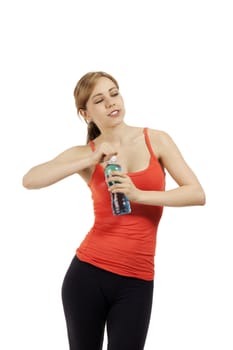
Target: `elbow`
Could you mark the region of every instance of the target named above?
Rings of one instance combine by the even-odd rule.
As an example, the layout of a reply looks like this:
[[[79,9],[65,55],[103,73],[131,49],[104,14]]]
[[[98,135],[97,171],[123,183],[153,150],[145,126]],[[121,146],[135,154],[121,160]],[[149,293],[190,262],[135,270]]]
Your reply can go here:
[[[27,189],[32,189],[31,183],[30,182],[27,177],[28,176],[24,176],[22,180],[22,186]]]
[[[33,182],[34,181],[31,181],[29,176],[27,174],[25,175],[24,176],[22,180],[22,186],[27,189],[35,189],[37,188]]]
[[[206,197],[204,192],[200,195],[199,204],[199,205],[204,206],[206,203]]]
[[[205,193],[203,189],[200,185],[194,184],[196,185],[191,185],[189,194],[188,195],[188,204],[186,205],[197,206],[204,206],[206,203],[206,197]]]
[[[206,196],[204,190],[201,188],[200,187],[197,194],[197,200],[196,204],[202,206],[204,206],[206,203]]]

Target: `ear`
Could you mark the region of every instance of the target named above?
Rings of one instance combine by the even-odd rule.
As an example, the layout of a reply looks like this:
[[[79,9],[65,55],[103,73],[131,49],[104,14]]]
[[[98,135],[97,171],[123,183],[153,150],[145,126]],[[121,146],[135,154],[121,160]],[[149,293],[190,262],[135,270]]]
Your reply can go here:
[[[90,119],[88,112],[84,109],[80,109],[79,112],[80,114],[84,119],[87,123],[91,121],[91,117]]]

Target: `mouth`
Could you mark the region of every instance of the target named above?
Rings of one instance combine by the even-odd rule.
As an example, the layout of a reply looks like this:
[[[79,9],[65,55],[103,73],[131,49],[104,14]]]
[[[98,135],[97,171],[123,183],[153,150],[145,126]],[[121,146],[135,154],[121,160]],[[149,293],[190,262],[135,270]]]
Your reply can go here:
[[[119,109],[115,109],[111,111],[108,115],[109,117],[113,117],[118,116],[118,115],[120,111]]]

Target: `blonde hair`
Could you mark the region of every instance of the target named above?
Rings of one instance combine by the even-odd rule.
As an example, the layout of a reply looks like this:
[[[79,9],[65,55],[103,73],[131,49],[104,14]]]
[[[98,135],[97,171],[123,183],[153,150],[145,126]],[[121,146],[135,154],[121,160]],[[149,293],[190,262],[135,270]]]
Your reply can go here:
[[[94,72],[89,72],[84,75],[77,83],[74,90],[75,105],[76,105],[78,116],[80,111],[81,110],[85,110],[87,102],[96,84],[98,79],[102,77],[105,77],[111,80],[116,86],[119,90],[119,86],[118,83],[114,77],[107,73],[102,71],[98,71]],[[100,135],[100,131],[96,124],[94,122],[90,122],[89,124],[88,122],[87,139],[87,143],[91,140],[95,139],[96,137]]]

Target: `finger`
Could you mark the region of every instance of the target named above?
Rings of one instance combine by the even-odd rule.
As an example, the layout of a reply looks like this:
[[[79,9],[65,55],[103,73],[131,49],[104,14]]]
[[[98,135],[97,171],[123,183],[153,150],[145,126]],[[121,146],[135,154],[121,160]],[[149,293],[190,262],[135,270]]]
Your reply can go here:
[[[113,156],[115,156],[119,153],[115,152],[110,152],[112,153],[105,154],[104,157],[104,161],[106,161],[106,162],[110,160],[112,157]]]
[[[112,172],[111,170],[111,175],[114,176],[119,176],[123,177],[125,174],[121,171],[117,171],[113,170]]]
[[[108,177],[108,181],[115,183],[115,182],[122,183],[124,180],[125,179],[121,176],[113,175],[115,176],[110,175],[112,176]]]
[[[126,191],[125,187],[122,187],[118,184],[116,184],[112,186],[109,188],[109,192],[110,191],[113,193],[125,193]]]

